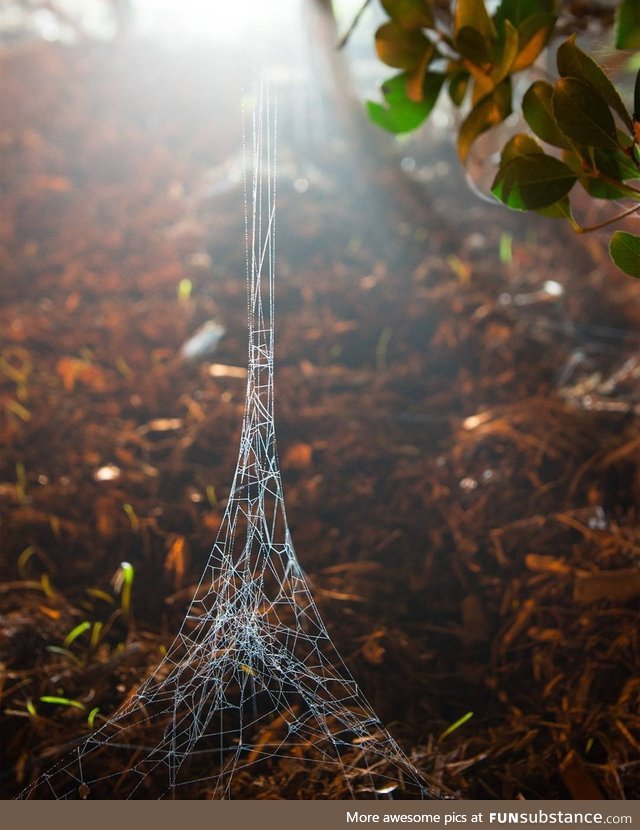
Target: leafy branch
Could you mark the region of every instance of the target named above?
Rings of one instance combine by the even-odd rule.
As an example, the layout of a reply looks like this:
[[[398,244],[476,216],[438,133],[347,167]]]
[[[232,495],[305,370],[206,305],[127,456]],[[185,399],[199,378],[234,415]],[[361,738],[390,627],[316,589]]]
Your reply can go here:
[[[517,133],[503,146],[498,170],[491,188],[494,197],[512,209],[537,212],[551,218],[566,219],[578,234],[609,226],[640,210],[640,120],[640,71],[636,80],[633,116],[601,66],[577,45],[573,34],[556,51],[558,78],[554,83],[540,79],[530,84],[521,100],[522,113],[531,133]],[[456,0],[452,15],[443,15],[433,0],[380,0],[390,19],[377,30],[375,40],[378,56],[386,64],[402,71],[382,84],[383,103],[367,102],[370,120],[392,133],[412,132],[428,119],[444,89],[456,108],[465,108],[465,115],[457,132],[457,153],[463,165],[467,164],[474,141],[482,134],[504,122],[514,109],[514,76],[530,68],[550,42],[558,23],[555,0],[503,0],[492,16],[483,0]],[[577,184],[593,199],[631,201],[622,212],[594,226],[581,226],[573,216],[570,193]],[[636,0],[622,0],[617,13],[615,44],[618,49],[640,48],[640,3]],[[616,230],[610,243],[610,253],[617,266],[631,276],[640,277],[640,236]]]

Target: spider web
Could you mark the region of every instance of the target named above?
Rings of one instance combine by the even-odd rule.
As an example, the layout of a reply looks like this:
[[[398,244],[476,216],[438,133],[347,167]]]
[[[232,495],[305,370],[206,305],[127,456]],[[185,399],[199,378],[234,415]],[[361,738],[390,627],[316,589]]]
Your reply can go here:
[[[284,797],[331,797],[374,798],[378,797],[433,798],[426,783],[373,712],[332,643],[295,554],[287,522],[274,428],[274,302],[276,123],[267,95],[260,94],[253,120],[253,172],[250,190],[244,201],[252,206],[252,218],[246,217],[248,297],[248,382],[238,461],[222,524],[197,590],[175,640],[156,670],[107,722],[79,743],[75,750],[22,791],[22,798],[84,799],[89,798],[240,798],[259,777],[277,782]]]

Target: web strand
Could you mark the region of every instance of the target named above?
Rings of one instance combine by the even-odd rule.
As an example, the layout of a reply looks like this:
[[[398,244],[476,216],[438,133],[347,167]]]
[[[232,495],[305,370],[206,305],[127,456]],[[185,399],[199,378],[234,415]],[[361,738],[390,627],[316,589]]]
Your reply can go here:
[[[370,707],[332,643],[294,551],[286,516],[274,425],[274,330],[275,296],[276,114],[267,92],[261,89],[253,120],[252,179],[244,185],[251,198],[245,221],[247,244],[248,379],[238,460],[223,520],[204,572],[177,636],[157,669],[106,723],[82,741],[73,753],[36,779],[23,793],[24,798],[216,798],[245,797],[248,777],[263,776],[282,783],[285,797],[294,798],[303,780],[305,797],[328,798],[332,790],[356,798],[393,797],[430,798],[430,789]],[[343,783],[337,789],[336,773]]]

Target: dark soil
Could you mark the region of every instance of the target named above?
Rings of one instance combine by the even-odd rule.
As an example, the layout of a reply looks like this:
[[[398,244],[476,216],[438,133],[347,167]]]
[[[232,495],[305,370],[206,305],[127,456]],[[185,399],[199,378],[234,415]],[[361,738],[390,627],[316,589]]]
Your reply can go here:
[[[286,87],[278,94],[281,123],[278,231],[277,424],[289,517],[296,548],[333,639],[374,708],[417,765],[443,793],[463,798],[636,798],[640,797],[638,622],[640,530],[640,286],[609,264],[605,235],[579,239],[548,219],[516,216],[475,199],[444,147],[432,146],[425,162],[432,182],[411,191],[391,159],[364,145],[361,131],[326,107],[324,140],[296,146]],[[229,73],[233,55],[171,55],[125,42],[64,47],[40,43],[7,51],[3,59],[2,150],[0,422],[1,565],[0,608],[2,795],[11,798],[87,727],[87,712],[97,706],[106,718],[154,666],[176,632],[216,534],[234,469],[242,415],[246,358],[243,199],[223,165],[240,151],[241,117],[236,84],[216,82],[215,66]],[[214,355],[194,366],[177,359],[180,346],[203,322],[215,317],[227,330]],[[122,560],[134,565],[132,616],[124,613],[113,580]],[[258,794],[247,781],[247,797],[280,797],[280,777],[276,766]],[[44,695],[81,701],[85,709],[40,702]],[[71,631],[84,621],[104,623],[63,644]],[[444,730],[470,711],[474,715],[448,735]],[[564,287],[563,295],[542,289],[550,279]]]

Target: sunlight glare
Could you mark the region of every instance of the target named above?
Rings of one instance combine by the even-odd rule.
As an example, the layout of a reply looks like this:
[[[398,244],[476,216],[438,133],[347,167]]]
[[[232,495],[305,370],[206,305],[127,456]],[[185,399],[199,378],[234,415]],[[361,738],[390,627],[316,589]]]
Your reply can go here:
[[[198,40],[214,40],[237,44],[253,32],[268,36],[286,23],[298,9],[299,0],[281,0],[277,3],[266,3],[262,0],[188,0],[177,3],[173,0],[137,0],[133,5],[133,19],[135,28],[140,35],[173,41]]]

